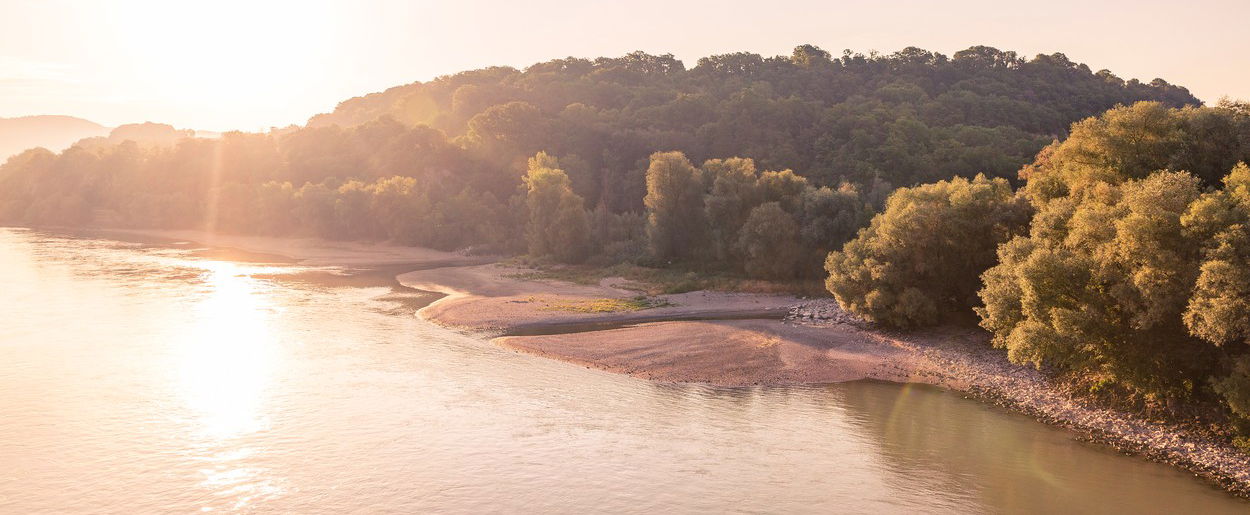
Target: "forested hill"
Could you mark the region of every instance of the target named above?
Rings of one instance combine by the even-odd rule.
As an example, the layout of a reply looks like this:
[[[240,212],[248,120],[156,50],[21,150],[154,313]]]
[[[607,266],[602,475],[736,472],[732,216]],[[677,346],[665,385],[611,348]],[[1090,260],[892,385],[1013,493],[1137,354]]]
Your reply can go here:
[[[1107,70],[1095,72],[1059,53],[1024,59],[1013,53],[979,45],[948,56],[912,47],[890,54],[845,54],[836,58],[818,48],[804,44],[788,56],[765,57],[747,52],[704,57],[691,69],[672,56],[637,52],[618,58],[569,58],[534,64],[523,71],[501,67],[469,71],[347,100],[332,113],[312,117],[309,126],[356,126],[387,115],[409,125],[426,124],[477,145],[495,146],[501,159],[529,156],[540,150],[581,159],[587,171],[641,169],[640,162],[656,150],[681,150],[695,161],[730,156],[749,157],[768,169],[791,169],[824,185],[847,181],[863,183],[878,175],[897,186],[981,173],[1009,178],[1044,145],[1063,135],[1071,123],[1118,105],[1153,99],[1174,107],[1201,103],[1185,89],[1160,79],[1147,83],[1119,78]],[[594,201],[595,191],[581,191]]]
[[[561,242],[577,233],[581,250],[562,259],[604,256],[611,261],[659,258],[644,250],[644,217],[669,200],[655,179],[671,176],[682,189],[673,205],[708,241],[684,240],[683,246],[712,249],[726,270],[776,265],[759,276],[817,275],[825,252],[838,248],[862,226],[892,188],[981,173],[1014,179],[1019,169],[1077,121],[1116,105],[1148,100],[1167,108],[1200,103],[1185,89],[1157,79],[1148,84],[1089,69],[1057,53],[1028,59],[987,47],[974,47],[949,57],[911,47],[889,55],[847,53],[838,58],[806,44],[788,56],[770,57],[741,53],[702,58],[691,70],[670,55],[630,54],[620,58],[565,59],[535,64],[525,70],[488,67],[344,101],[333,113],[314,116],[309,123],[260,134],[230,132],[217,139],[167,137],[150,146],[99,137],[57,154],[37,148],[13,157],[0,168],[0,223],[208,228],[220,231],[386,240],[442,248],[482,245],[508,252],[522,252],[540,221],[525,203],[548,198],[561,214],[550,230],[574,232],[550,236]],[[769,257],[769,245],[738,241],[755,208],[757,236],[773,235],[770,225],[787,219],[803,248],[789,262]],[[706,256],[664,256],[706,262]]]

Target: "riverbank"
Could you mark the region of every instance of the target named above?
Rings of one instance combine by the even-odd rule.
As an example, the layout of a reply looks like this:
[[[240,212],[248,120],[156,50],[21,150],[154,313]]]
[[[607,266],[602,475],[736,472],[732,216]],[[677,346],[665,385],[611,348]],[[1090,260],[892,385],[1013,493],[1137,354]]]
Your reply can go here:
[[[606,278],[598,286],[529,279],[524,269],[493,264],[420,270],[399,275],[398,280],[407,286],[448,295],[419,311],[420,315],[438,324],[488,337],[503,348],[650,380],[731,386],[824,383],[869,379],[939,385],[1072,431],[1084,439],[1185,469],[1243,497],[1250,497],[1250,457],[1240,450],[1178,424],[1147,421],[1136,415],[1102,407],[1074,397],[1036,368],[1011,364],[1003,351],[990,347],[987,333],[975,328],[949,326],[910,334],[878,331],[841,310],[831,299],[806,300],[788,296],[705,292],[650,296],[644,300],[660,307],[612,312],[585,312],[576,307],[635,298],[640,289],[618,278]]]
[[[1148,422],[1135,415],[1095,406],[1073,397],[1036,369],[1009,364],[1003,351],[990,348],[985,332],[964,327],[945,327],[918,333],[896,334],[875,330],[840,310],[830,299],[806,300],[789,296],[712,292],[647,296],[642,286],[620,278],[608,278],[590,286],[534,278],[525,269],[497,264],[475,264],[482,259],[416,248],[297,239],[214,236],[192,231],[131,231],[139,235],[191,241],[218,246],[291,256],[303,264],[347,266],[402,266],[425,269],[399,274],[396,279],[404,286],[445,295],[419,311],[420,316],[443,326],[484,336],[507,349],[650,380],[728,386],[813,384],[870,379],[939,385],[1071,430],[1083,439],[1180,467],[1243,497],[1250,497],[1250,458],[1233,447],[1175,424]]]
[[[927,382],[928,370],[903,349],[872,342],[859,332],[848,328],[815,328],[783,323],[782,319],[801,299],[791,296],[702,291],[654,296],[638,295],[642,288],[621,278],[605,278],[596,286],[528,278],[524,269],[496,264],[469,267],[453,267],[413,271],[397,277],[401,284],[416,289],[441,292],[448,295],[421,310],[420,315],[440,325],[486,336],[505,348],[651,380],[731,386],[823,383],[870,379]]]
[[[906,348],[939,371],[934,384],[962,392],[988,403],[1031,416],[1039,421],[1073,431],[1083,440],[1109,446],[1122,452],[1173,465],[1205,479],[1240,497],[1250,498],[1250,455],[1212,436],[1178,423],[1147,420],[1135,414],[1100,406],[1086,399],[1076,397],[1041,371],[1031,367],[1011,364],[1003,351],[991,347],[988,333],[977,329],[946,327],[917,333],[894,333],[864,330],[882,343]],[[846,325],[846,317],[832,300],[818,300],[796,306],[789,319],[807,325]]]

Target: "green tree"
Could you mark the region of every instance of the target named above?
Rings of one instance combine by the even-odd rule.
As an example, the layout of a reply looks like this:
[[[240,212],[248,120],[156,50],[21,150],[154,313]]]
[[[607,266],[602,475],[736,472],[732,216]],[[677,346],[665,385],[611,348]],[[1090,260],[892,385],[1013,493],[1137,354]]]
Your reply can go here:
[[[1234,361],[1229,375],[1213,380],[1213,389],[1222,396],[1232,412],[1243,419],[1250,420],[1250,356],[1241,356]]]
[[[1077,199],[1054,201],[1037,215],[1030,235],[1017,238],[999,249],[999,264],[984,274],[984,288],[979,292],[985,306],[979,309],[983,326],[994,334],[994,345],[1006,348],[1013,362],[1055,365],[1062,369],[1082,371],[1090,382],[1122,386],[1136,392],[1167,399],[1187,396],[1209,367],[1213,353],[1190,336],[1181,320],[1198,274],[1202,246],[1189,237],[1195,230],[1185,228],[1186,214],[1200,195],[1200,180],[1184,172],[1159,172],[1142,179],[1100,187]]]
[[[975,306],[980,274],[994,264],[997,245],[1024,231],[1030,211],[1028,205],[1014,194],[1006,181],[978,176],[971,181],[961,178],[897,190],[888,199],[886,209],[840,251],[830,253],[825,263],[828,276],[826,286],[842,307],[869,320],[891,326],[912,327],[936,324],[945,315]]]
[[[808,188],[803,192],[800,225],[800,234],[805,256],[800,267],[804,276],[814,276],[820,273],[823,261],[831,251],[842,248],[844,244],[855,236],[858,230],[865,226],[872,217],[872,211],[853,185],[845,184],[836,190],[828,187]]]
[[[1058,198],[1081,194],[1101,183],[1112,184],[1143,178],[1158,170],[1186,171],[1202,179],[1205,184],[1214,186],[1233,164],[1250,157],[1250,118],[1232,108],[1171,108],[1160,102],[1139,102],[1129,106],[1119,106],[1100,115],[1074,123],[1069,137],[1040,153],[1034,163],[1024,168],[1020,175],[1029,181],[1024,189],[1035,202],[1042,203]]]
[[[802,272],[800,265],[803,254],[799,233],[799,227],[791,215],[781,208],[778,202],[767,202],[752,209],[746,223],[742,226],[737,244],[738,251],[743,258],[743,267],[750,277],[765,279],[793,279]]]
[[[653,154],[646,175],[647,193],[644,199],[648,217],[647,234],[653,256],[659,259],[694,259],[702,256],[707,239],[707,228],[703,200],[704,191],[701,171],[693,166],[681,152],[661,152]]]
[[[590,249],[590,223],[582,198],[573,192],[568,176],[560,169],[556,159],[542,151],[529,160],[528,172],[524,179],[527,188],[526,199],[529,217],[526,232],[529,253],[534,256],[551,256],[560,262],[573,263],[584,261]]]
[[[752,208],[762,201],[758,185],[758,177],[754,162],[746,158],[711,159],[703,165],[704,178],[711,181],[711,191],[705,199],[705,209],[710,228],[710,236],[715,257],[722,261],[729,261],[736,258],[739,231],[749,215]]]

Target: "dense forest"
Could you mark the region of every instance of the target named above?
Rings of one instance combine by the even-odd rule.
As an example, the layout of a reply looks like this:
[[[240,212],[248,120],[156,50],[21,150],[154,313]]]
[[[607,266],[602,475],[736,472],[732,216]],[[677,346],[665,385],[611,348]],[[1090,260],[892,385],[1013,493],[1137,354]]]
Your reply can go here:
[[[1148,99],[1173,107],[1200,103],[1183,88],[1158,80],[1146,84],[1091,70],[1056,53],[1028,59],[989,47],[973,47],[949,57],[911,47],[890,55],[845,53],[839,57],[807,44],[787,56],[767,57],[745,53],[703,57],[691,70],[670,55],[631,54],[617,58],[553,60],[523,70],[488,67],[344,101],[334,112],[313,117],[307,125],[261,133],[226,133],[218,139],[190,138],[168,126],[146,125],[86,141],[59,154],[37,149],[16,156],[0,169],[0,220],[9,223],[201,228],[223,231],[384,240],[449,249],[471,247],[506,253],[533,253],[563,261],[681,263],[768,278],[819,277],[824,254],[839,247],[880,208],[892,187],[980,174],[1014,180],[1017,170],[1074,122],[1117,105]],[[575,228],[547,235],[546,220],[572,221]],[[688,226],[665,229],[668,219]]]

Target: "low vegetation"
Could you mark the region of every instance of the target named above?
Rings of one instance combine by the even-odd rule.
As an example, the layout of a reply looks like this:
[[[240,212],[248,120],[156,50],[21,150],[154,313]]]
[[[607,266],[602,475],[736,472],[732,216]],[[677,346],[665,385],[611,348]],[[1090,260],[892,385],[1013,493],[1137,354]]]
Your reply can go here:
[[[745,292],[771,294],[824,295],[824,286],[819,280],[789,281],[768,281],[745,278],[738,275],[701,273],[673,268],[650,267],[627,263],[621,263],[603,266],[554,264],[547,260],[515,259],[512,263],[526,267],[528,271],[511,275],[517,279],[536,280],[554,280],[589,285],[600,284],[604,279],[621,278],[625,282],[613,284],[619,288],[630,289],[649,295],[676,294],[704,290]]]
[[[640,311],[655,308],[672,306],[673,304],[666,300],[643,296],[637,296],[630,298],[607,298],[580,300],[554,299],[547,299],[532,297],[526,301],[541,303],[543,311],[559,311],[585,313],[611,313]]]

